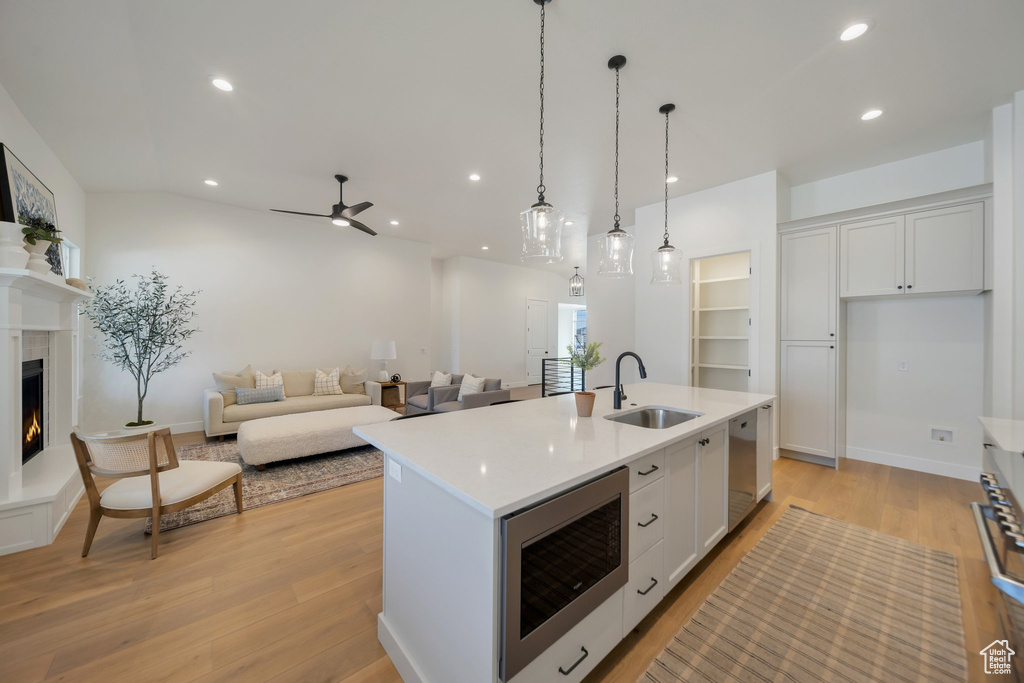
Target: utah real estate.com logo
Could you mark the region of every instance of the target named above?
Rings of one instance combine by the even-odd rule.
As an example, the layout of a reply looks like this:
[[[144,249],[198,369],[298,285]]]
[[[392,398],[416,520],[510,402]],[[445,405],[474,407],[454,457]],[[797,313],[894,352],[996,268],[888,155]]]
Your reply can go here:
[[[1012,671],[1010,660],[1015,653],[1009,646],[1008,641],[1004,639],[994,641],[980,652],[984,659],[984,674],[1010,674]]]

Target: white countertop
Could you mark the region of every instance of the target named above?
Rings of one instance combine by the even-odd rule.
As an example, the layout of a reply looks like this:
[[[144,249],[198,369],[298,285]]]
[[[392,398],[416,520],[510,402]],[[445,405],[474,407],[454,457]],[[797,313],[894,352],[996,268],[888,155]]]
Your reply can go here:
[[[573,394],[403,420],[355,427],[356,434],[489,517],[497,518],[532,504],[628,462],[751,409],[774,401],[774,396],[644,382],[625,386],[627,397],[621,412],[644,406],[663,406],[699,412],[705,415],[668,429],[650,429],[609,421],[603,417],[612,413],[612,389],[599,390],[591,418],[578,418]]]
[[[995,441],[995,446],[1002,450],[1024,453],[1024,421],[989,417],[980,417],[979,420],[984,428]]]

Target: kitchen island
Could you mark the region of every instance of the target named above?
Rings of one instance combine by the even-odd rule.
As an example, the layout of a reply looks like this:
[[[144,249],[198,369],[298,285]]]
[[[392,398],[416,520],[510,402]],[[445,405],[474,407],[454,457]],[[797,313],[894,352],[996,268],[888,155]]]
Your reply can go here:
[[[592,418],[577,418],[574,396],[568,395],[360,427],[354,432],[385,452],[383,609],[378,622],[378,636],[405,681],[502,681],[504,547],[501,521],[610,474],[628,469],[628,492],[622,506],[623,554],[628,553],[628,581],[584,616],[564,636],[505,677],[512,681],[581,680],[729,530],[729,466],[730,420],[756,418],[757,471],[740,473],[752,477],[749,498],[759,500],[770,493],[773,396],[649,383],[628,384],[621,411],[612,410],[612,389],[598,391]],[[669,428],[653,429],[610,421],[606,416],[627,414],[647,405],[689,411],[699,415]]]

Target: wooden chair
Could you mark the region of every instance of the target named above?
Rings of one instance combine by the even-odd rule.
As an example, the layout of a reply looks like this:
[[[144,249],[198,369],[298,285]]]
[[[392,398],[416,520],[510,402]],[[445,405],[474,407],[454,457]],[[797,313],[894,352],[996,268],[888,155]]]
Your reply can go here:
[[[87,557],[101,517],[134,518],[152,517],[152,559],[158,556],[160,516],[190,507],[233,484],[238,513],[242,513],[242,469],[237,463],[178,460],[170,431],[166,428],[142,434],[116,437],[71,435],[71,440],[84,483],[90,506],[90,516],[82,556]],[[93,476],[119,479],[100,493]]]

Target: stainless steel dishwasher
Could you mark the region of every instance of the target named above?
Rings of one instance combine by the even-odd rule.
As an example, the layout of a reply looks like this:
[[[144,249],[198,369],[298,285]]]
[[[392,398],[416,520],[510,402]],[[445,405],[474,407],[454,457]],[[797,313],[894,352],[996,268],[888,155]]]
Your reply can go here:
[[[756,502],[757,492],[756,488],[757,464],[756,452],[757,446],[757,410],[755,409],[729,420],[729,440],[728,463],[729,513],[728,528],[731,532],[746,516],[753,508]]]

